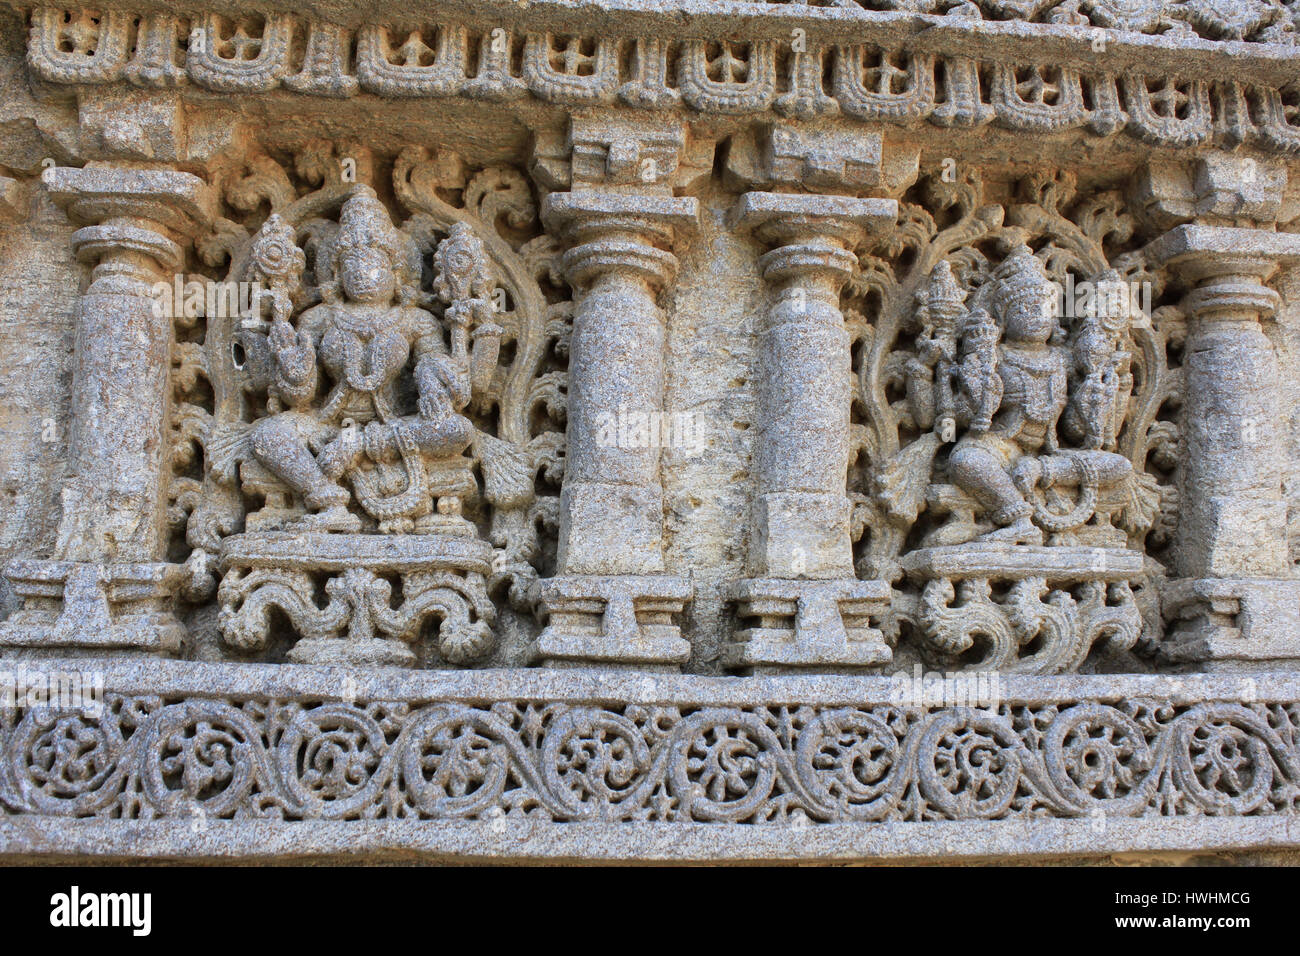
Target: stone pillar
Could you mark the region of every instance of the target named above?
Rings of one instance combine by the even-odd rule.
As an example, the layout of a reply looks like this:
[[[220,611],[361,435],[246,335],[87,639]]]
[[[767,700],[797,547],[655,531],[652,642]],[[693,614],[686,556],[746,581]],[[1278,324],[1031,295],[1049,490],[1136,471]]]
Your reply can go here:
[[[548,196],[543,207],[544,222],[571,246],[562,261],[568,280],[578,292],[570,350],[566,471],[562,494],[557,577],[542,583],[542,600],[551,617],[534,650],[536,658],[550,663],[583,662],[667,666],[685,662],[690,649],[671,620],[691,595],[686,579],[664,575],[659,443],[640,417],[663,412],[665,327],[656,294],[674,278],[677,263],[672,245],[692,231],[698,219],[698,201],[670,195],[605,189],[576,189]]]
[[[91,164],[84,168],[52,168],[43,175],[44,185],[75,221],[87,224],[72,236],[77,258],[93,265],[92,278],[78,306],[68,472],[62,491],[63,512],[53,560],[17,560],[4,571],[25,604],[0,629],[0,646],[63,653],[122,651],[167,652],[178,647],[182,628],[165,605],[181,569],[166,562],[166,487],[172,320],[158,305],[152,289],[184,266],[184,241],[214,219],[214,198],[199,177],[176,171]]]
[[[759,260],[774,300],[760,327],[761,385],[755,460],[756,489],[748,566],[751,578],[738,583],[733,593],[743,616],[759,618],[759,625],[741,633],[741,642],[728,648],[729,665],[758,669],[811,666],[856,668],[884,665],[893,655],[879,632],[868,624],[869,611],[880,611],[891,593],[887,582],[856,579],[850,537],[851,504],[846,492],[852,379],[849,337],[839,305],[839,291],[857,268],[856,246],[897,219],[895,200],[753,192],[742,197],[732,213],[733,227],[751,231],[772,249]],[[776,621],[793,613],[793,629]]]
[[[1192,182],[1197,219],[1176,225],[1146,248],[1147,262],[1166,269],[1188,290],[1183,305],[1188,324],[1184,351],[1183,464],[1173,580],[1162,596],[1163,611],[1174,627],[1163,653],[1173,660],[1199,662],[1211,669],[1240,669],[1300,660],[1300,583],[1292,579],[1282,485],[1284,456],[1277,359],[1261,323],[1273,317],[1280,298],[1267,284],[1282,265],[1300,259],[1300,236],[1271,231],[1269,196],[1251,196],[1263,190],[1274,193],[1273,210],[1280,201],[1285,173],[1257,168],[1253,161],[1213,154],[1199,161]]]

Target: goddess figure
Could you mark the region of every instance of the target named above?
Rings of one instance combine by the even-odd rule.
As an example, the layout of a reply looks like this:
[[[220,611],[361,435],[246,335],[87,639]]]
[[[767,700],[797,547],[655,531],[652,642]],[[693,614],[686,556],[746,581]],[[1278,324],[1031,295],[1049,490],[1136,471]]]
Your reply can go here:
[[[387,212],[369,187],[361,185],[342,207],[337,235],[322,251],[317,270],[323,301],[300,315],[296,329],[278,308],[267,336],[272,366],[268,407],[273,413],[255,423],[249,438],[255,459],[300,495],[309,512],[300,523],[330,531],[359,531],[361,519],[347,509],[353,496],[341,482],[349,480],[363,509],[382,522],[407,521],[431,510],[430,497],[424,490],[423,459],[459,456],[471,443],[474,427],[461,413],[471,398],[467,327],[473,318],[485,319],[491,301],[483,297],[448,309],[453,331],[450,353],[438,318],[418,305],[420,264],[415,245],[393,226]],[[400,458],[407,462],[407,493],[387,497],[369,473]],[[399,406],[399,378],[413,357],[417,413],[403,415]],[[463,225],[443,244],[476,242]]]
[[[992,304],[1001,317],[1002,338],[995,351],[996,326],[978,309],[967,316],[962,336],[969,354],[957,369],[958,385],[955,404],[959,424],[967,427],[949,455],[948,470],[952,481],[977,501],[996,527],[982,540],[1041,545],[1044,533],[1034,522],[1033,489],[1068,481],[1099,487],[1116,484],[1132,471],[1128,460],[1102,447],[1113,446],[1118,429],[1115,410],[1123,405],[1121,397],[1123,354],[1117,352],[1114,330],[1086,322],[1070,349],[1056,343],[1058,289],[1029,247],[1016,247],[995,273]],[[1069,438],[1078,440],[1084,449],[1061,451],[1057,424],[1063,424]]]

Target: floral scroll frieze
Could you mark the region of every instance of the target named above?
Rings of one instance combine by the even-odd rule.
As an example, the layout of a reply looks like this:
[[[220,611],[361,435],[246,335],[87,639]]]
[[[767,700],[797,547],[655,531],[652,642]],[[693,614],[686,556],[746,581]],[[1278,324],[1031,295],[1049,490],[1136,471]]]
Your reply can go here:
[[[1297,704],[1286,701],[1179,703],[1141,696],[1120,702],[1081,698],[989,708],[905,706],[623,705],[507,700],[486,707],[447,701],[416,705],[403,702],[334,703],[108,695],[97,715],[39,708],[8,715],[1,729],[0,804],[9,813],[104,819],[468,820],[516,816],[545,821],[644,821],[804,826],[823,823],[1038,818],[1082,819],[1294,815],[1300,793]]]
[[[773,40],[670,40],[659,37],[591,37],[507,29],[477,30],[455,23],[436,23],[409,31],[369,25],[356,32],[287,15],[201,16],[158,14],[137,18],[114,12],[44,7],[32,12],[27,58],[36,75],[50,82],[69,84],[129,83],[166,89],[187,83],[222,93],[259,93],[283,88],[321,96],[348,97],[364,92],[387,97],[463,97],[500,101],[527,95],[565,107],[612,105],[657,109],[678,104],[701,114],[777,114],[804,119],[840,113],[867,121],[969,128],[991,123],[1031,133],[1078,129],[1107,137],[1121,129],[1153,145],[1185,147],[1215,140],[1287,152],[1300,151],[1300,91],[1242,79],[1210,79],[1137,69],[1031,61],[1012,63],[936,54],[867,43],[808,41],[808,49],[792,50]],[[1214,4],[1195,2],[1153,4],[1152,24],[1200,25],[1207,35],[1291,42],[1291,9],[1258,1]],[[1092,15],[1096,34],[1138,29],[1106,3],[1071,3],[1063,23],[1082,25]],[[989,4],[996,18],[1027,16],[1019,4]],[[948,16],[945,22],[977,25],[980,20]]]

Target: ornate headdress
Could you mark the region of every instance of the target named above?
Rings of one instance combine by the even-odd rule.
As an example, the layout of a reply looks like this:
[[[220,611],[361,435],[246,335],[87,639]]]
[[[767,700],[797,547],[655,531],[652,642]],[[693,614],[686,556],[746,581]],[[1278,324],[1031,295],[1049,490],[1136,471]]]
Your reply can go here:
[[[438,245],[434,260],[437,273],[434,283],[434,287],[440,298],[449,305],[461,300],[490,296],[494,285],[484,245],[467,223],[457,222],[452,225],[449,236]]]
[[[967,315],[962,325],[962,335],[964,340],[971,341],[990,340],[996,342],[1001,334],[1001,330],[993,316],[985,308],[975,308]]]
[[[1027,245],[1021,244],[1015,247],[994,273],[1003,295],[1014,298],[1023,295],[1055,291],[1055,285],[1049,277],[1043,264]]]
[[[1123,334],[1130,326],[1134,317],[1134,307],[1130,287],[1115,269],[1108,269],[1095,277],[1093,281],[1094,290],[1092,314],[1089,318],[1094,317],[1106,334],[1114,338]]]

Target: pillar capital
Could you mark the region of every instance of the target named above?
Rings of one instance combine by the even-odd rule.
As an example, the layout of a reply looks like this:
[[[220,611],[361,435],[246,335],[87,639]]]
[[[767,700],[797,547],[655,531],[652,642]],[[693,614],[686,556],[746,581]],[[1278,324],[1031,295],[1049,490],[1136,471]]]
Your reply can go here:
[[[122,220],[137,220],[156,224],[181,237],[192,237],[208,227],[216,218],[216,196],[209,186],[194,174],[168,169],[93,163],[83,167],[52,167],[42,172],[42,182],[54,201],[77,223],[96,225]]]
[[[750,192],[740,198],[729,214],[730,227],[742,231],[750,231],[761,241],[774,248],[760,259],[765,278],[776,283],[800,275],[825,275],[837,279],[840,285],[851,277],[858,264],[852,250],[868,236],[876,234],[893,225],[897,217],[897,201],[890,199],[863,199],[845,196]]]
[[[1149,244],[1144,251],[1147,261],[1156,268],[1166,268],[1190,287],[1184,306],[1192,319],[1254,321],[1273,317],[1280,297],[1265,284],[1281,266],[1300,260],[1300,236],[1261,229],[1188,223],[1176,226]]]
[[[1131,202],[1138,214],[1156,231],[1169,231],[1182,224],[1252,228],[1269,227],[1286,216],[1287,174],[1285,165],[1277,160],[1263,160],[1220,151],[1210,151],[1188,162],[1156,161],[1149,163],[1136,177],[1131,193]]]
[[[890,142],[880,133],[864,133],[859,126],[846,124],[820,125],[814,128],[803,124],[772,123],[753,131],[744,131],[733,136],[728,155],[727,170],[731,177],[750,189],[794,193],[809,189],[821,194],[899,196],[916,180],[919,170],[919,150],[915,147]]]
[[[693,234],[698,227],[699,203],[695,198],[599,190],[583,190],[549,194],[541,205],[544,225],[571,245],[562,260],[562,266],[570,282],[579,287],[588,285],[599,276],[613,272],[625,272],[645,281],[657,289],[670,282],[676,273],[677,259],[671,250],[675,244]]]
[[[622,112],[599,112],[574,116],[564,128],[538,131],[530,169],[543,187],[552,190],[595,188],[629,189],[671,195],[676,191],[689,190],[712,172],[714,141],[692,137],[683,121],[666,117],[629,116]]]

